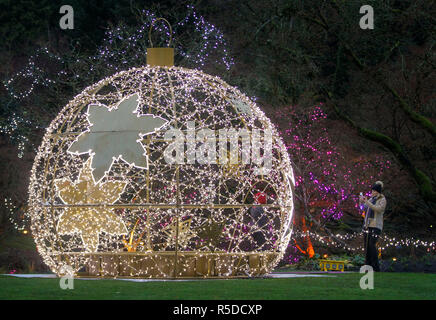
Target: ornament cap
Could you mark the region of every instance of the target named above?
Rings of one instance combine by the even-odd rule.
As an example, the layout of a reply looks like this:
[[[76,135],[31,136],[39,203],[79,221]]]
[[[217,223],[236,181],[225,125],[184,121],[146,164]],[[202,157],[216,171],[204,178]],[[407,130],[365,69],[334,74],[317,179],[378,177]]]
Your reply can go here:
[[[174,66],[174,48],[166,47],[159,47],[155,48],[147,48],[147,64],[153,67],[154,66],[165,66],[169,67]]]

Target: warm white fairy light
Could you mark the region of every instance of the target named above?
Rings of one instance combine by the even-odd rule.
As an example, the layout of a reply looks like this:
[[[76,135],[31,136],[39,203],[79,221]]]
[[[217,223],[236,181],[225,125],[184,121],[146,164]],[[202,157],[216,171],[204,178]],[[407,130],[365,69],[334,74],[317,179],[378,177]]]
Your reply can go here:
[[[4,205],[6,209],[8,212],[9,217],[9,221],[14,228],[15,229],[26,234],[28,233],[27,229],[29,226],[29,217],[26,211],[25,211],[21,208],[16,206],[13,202],[11,198],[8,197],[4,199]]]
[[[62,63],[62,58],[54,54],[50,53],[47,48],[41,48],[36,50],[35,54],[30,57],[26,66],[22,70],[18,72],[8,80],[4,82],[5,87],[8,91],[11,96],[19,100],[27,98],[33,91],[37,85],[44,86],[46,87],[55,83],[55,80],[47,78],[45,76],[46,71],[37,63],[41,57],[45,57],[57,62],[58,63]],[[15,82],[20,82],[20,80],[24,82],[30,82],[28,89],[20,92],[14,89]],[[58,74],[59,76],[62,72]]]
[[[292,191],[294,182],[293,173],[286,149],[274,126],[259,108],[238,90],[219,79],[196,70],[174,67],[151,67],[147,66],[118,73],[87,88],[70,102],[58,115],[47,129],[33,165],[29,190],[29,210],[32,220],[32,231],[39,252],[48,266],[58,274],[64,265],[71,266],[77,272],[86,268],[89,273],[104,276],[180,277],[188,275],[212,276],[261,275],[271,271],[283,255],[291,236],[293,207]],[[72,194],[69,202],[61,196],[62,181],[78,187],[82,182],[80,176],[86,162],[94,152],[75,154],[67,151],[83,132],[89,132],[90,123],[87,111],[89,105],[106,106],[110,111],[125,98],[136,94],[139,96],[138,116],[151,115],[165,119],[167,123],[152,134],[142,136],[141,144],[148,158],[148,169],[136,166],[121,157],[114,157],[109,169],[99,181],[100,194],[107,194],[110,199],[113,192],[108,186],[111,182],[126,184],[117,202],[105,201],[92,195],[85,186]],[[195,123],[195,130],[210,129],[217,132],[221,129],[272,130],[272,169],[263,176],[256,174],[256,163],[218,163],[201,165],[197,162],[180,164],[165,162],[164,151],[169,143],[164,137],[168,129],[175,128],[186,134],[188,123]],[[89,229],[71,227],[70,232],[58,232],[59,223],[67,210],[75,216],[74,220],[94,224],[91,234],[98,230],[98,237],[86,242],[81,231]],[[108,223],[107,214],[104,219],[95,214],[99,210],[111,213],[117,220],[121,218],[128,232],[110,232],[104,228]],[[268,194],[268,203],[262,204],[263,214],[255,219],[248,213],[258,192]],[[185,159],[189,159],[192,150],[185,146]],[[239,157],[242,157],[242,141],[238,146]]]
[[[348,234],[334,234],[333,237],[327,235],[323,236],[315,232],[307,231],[303,232],[299,231],[294,231],[294,238],[299,238],[304,239],[308,236],[315,241],[328,247],[337,247],[353,252],[364,252],[364,245],[350,245],[345,242],[358,238],[362,239],[365,232],[356,232]],[[427,241],[410,238],[399,238],[391,237],[385,234],[379,236],[378,247],[382,252],[390,248],[403,248],[407,247],[424,248],[428,250],[436,250],[436,241]],[[336,239],[343,241],[341,242],[337,241]]]
[[[14,111],[8,118],[3,125],[0,125],[0,134],[4,134],[10,137],[11,140],[17,143],[18,152],[17,156],[21,159],[24,155],[25,147],[29,143],[29,139],[26,135],[22,133],[23,131],[19,129],[25,127],[30,128],[34,128],[36,129],[40,127],[36,125],[29,120],[22,117],[18,115]]]

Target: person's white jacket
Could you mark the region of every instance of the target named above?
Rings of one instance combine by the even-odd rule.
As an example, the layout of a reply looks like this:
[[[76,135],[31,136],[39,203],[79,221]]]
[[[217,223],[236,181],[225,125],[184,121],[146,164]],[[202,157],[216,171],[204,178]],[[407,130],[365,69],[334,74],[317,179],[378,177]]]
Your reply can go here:
[[[376,228],[380,229],[380,232],[383,228],[383,216],[386,206],[386,199],[383,194],[379,194],[376,199],[375,205],[370,202],[372,198],[366,201],[364,204],[366,208],[365,218],[364,223],[364,227]],[[369,208],[370,210],[371,208],[374,213],[374,217],[372,218],[369,217]]]

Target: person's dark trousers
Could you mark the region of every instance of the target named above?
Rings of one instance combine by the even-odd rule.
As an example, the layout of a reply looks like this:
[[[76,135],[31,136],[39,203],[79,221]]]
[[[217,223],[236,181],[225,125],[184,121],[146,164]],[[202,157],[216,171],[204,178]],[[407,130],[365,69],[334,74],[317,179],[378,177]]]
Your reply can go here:
[[[379,263],[378,258],[378,254],[377,250],[376,245],[378,238],[381,233],[381,230],[377,228],[368,228],[367,232],[364,233],[364,243],[366,256],[365,259],[365,264],[368,265],[372,266],[373,270],[376,271],[380,271]]]

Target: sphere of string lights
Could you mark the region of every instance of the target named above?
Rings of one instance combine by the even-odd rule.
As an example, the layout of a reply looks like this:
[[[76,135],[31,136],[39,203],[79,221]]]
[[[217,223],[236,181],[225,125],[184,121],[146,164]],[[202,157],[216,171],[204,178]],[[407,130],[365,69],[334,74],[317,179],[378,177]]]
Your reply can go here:
[[[63,108],[47,129],[34,161],[29,188],[29,209],[32,232],[39,252],[52,271],[60,275],[67,265],[77,274],[112,277],[123,276],[159,278],[257,276],[270,272],[282,257],[291,237],[293,208],[293,172],[286,149],[274,126],[257,105],[238,90],[217,77],[195,70],[178,67],[146,66],[120,72],[85,89]],[[271,140],[271,167],[263,172],[255,158],[266,156],[264,145],[269,131]],[[237,136],[235,144],[219,135],[220,130],[247,134]],[[261,140],[251,140],[256,130],[260,133]],[[251,142],[249,150],[244,149],[244,141]],[[179,148],[167,149],[179,141]],[[253,157],[256,146],[260,153]],[[215,136],[205,136],[205,130]],[[171,136],[168,132],[179,133]]]

